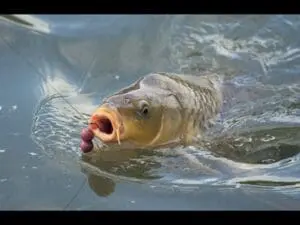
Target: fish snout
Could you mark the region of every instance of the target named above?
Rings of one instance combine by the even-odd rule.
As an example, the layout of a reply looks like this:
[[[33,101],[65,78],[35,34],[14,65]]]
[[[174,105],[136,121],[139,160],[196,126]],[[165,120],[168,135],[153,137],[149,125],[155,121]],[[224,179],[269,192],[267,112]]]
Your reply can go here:
[[[91,116],[91,117],[89,121],[89,128],[93,133],[95,137],[99,138],[102,142],[106,143],[111,142],[118,142],[120,145],[120,137],[123,133],[124,131],[120,114],[115,109],[105,108],[100,107],[100,108],[95,111]]]

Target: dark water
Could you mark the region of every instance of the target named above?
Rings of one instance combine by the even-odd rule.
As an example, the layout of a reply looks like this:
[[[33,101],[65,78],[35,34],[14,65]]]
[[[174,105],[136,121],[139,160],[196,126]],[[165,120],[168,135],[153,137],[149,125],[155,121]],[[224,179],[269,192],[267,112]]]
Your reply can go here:
[[[34,17],[6,17],[0,19],[0,122],[1,126],[0,145],[0,209],[7,209],[111,210],[122,209],[183,209],[188,210],[211,209],[300,209],[299,181],[300,119],[300,44],[299,40],[300,16],[267,15],[219,16],[214,15],[184,16],[125,16],[121,15],[77,16],[53,16],[41,15]],[[79,150],[79,132],[86,126],[87,116],[101,101],[103,97],[130,83],[149,72],[159,71],[198,74],[205,69],[226,74],[228,85],[224,109],[218,123],[208,133],[209,140],[202,146],[158,152],[112,152],[82,157]]]

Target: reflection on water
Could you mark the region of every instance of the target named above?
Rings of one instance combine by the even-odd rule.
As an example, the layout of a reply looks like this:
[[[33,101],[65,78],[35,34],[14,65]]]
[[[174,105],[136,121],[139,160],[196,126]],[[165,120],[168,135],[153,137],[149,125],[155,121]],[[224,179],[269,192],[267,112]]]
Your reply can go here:
[[[207,143],[209,150],[216,153],[220,156],[226,157],[232,159],[236,161],[257,164],[266,164],[273,163],[296,155],[300,152],[300,147],[298,141],[300,137],[300,129],[296,127],[278,127],[271,129],[260,129],[256,131],[248,131],[235,137],[232,135],[224,137],[217,142],[213,142]]]
[[[31,137],[45,155],[62,164],[71,170],[80,171],[85,174],[89,186],[96,195],[103,197],[113,196],[119,185],[126,183],[153,187],[176,188],[182,191],[203,189],[207,186],[224,188],[238,188],[251,186],[261,186],[274,190],[280,186],[282,193],[291,193],[290,188],[298,189],[299,177],[300,126],[299,111],[300,82],[298,72],[299,45],[296,31],[300,29],[299,16],[224,16],[201,15],[197,16],[139,16],[139,22],[131,15],[122,21],[112,17],[85,17],[77,27],[68,28],[68,24],[77,21],[66,17],[65,28],[74,31],[74,36],[59,35],[65,23],[54,22],[59,17],[41,16],[57,30],[50,32],[52,36],[40,36],[33,33],[25,34],[35,39],[27,47],[20,36],[12,35],[15,28],[3,24],[3,41],[21,57],[30,62],[37,70],[41,80],[39,87],[39,102],[35,108],[32,123]],[[205,139],[197,146],[181,147],[156,151],[117,151],[113,150],[81,155],[79,147],[81,129],[86,126],[88,116],[101,102],[103,98],[149,72],[161,71],[196,74],[206,70],[222,73],[226,75],[224,108],[217,123],[207,134]],[[108,32],[89,31],[89,35],[78,36],[78,31],[84,30],[87,24],[96,24],[95,20],[99,26],[103,26]],[[115,24],[114,32],[109,32],[108,23]],[[139,185],[132,192],[139,191]],[[30,51],[35,53],[28,56]]]

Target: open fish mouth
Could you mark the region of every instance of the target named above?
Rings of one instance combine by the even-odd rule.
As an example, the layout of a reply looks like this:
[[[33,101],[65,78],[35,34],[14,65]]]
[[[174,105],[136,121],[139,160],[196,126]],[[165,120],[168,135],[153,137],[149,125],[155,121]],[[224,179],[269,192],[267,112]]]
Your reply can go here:
[[[108,134],[108,135],[113,133],[113,127],[112,123],[110,119],[104,116],[100,118],[99,117],[99,122],[97,124],[100,131],[101,132],[107,134]]]
[[[101,141],[105,143],[118,142],[118,144],[121,144],[121,136],[124,132],[124,128],[119,114],[116,110],[107,108],[103,108],[101,107],[94,113],[93,113],[89,121],[89,127],[96,137],[100,139]]]

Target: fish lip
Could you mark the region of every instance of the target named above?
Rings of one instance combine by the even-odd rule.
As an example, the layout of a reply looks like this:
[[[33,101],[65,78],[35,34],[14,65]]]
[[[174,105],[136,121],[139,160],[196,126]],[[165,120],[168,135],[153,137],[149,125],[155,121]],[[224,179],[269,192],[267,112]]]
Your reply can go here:
[[[101,107],[95,111],[92,115],[88,122],[88,126],[91,131],[93,132],[94,136],[101,140],[102,142],[107,143],[111,143],[118,142],[117,130],[119,129],[119,133],[120,137],[119,138],[121,139],[124,133],[124,126],[121,117],[119,113],[116,109],[112,109],[107,107]],[[109,134],[104,132],[100,130],[103,125],[103,123],[101,126],[101,120],[108,120],[110,123],[112,127],[112,132]]]

